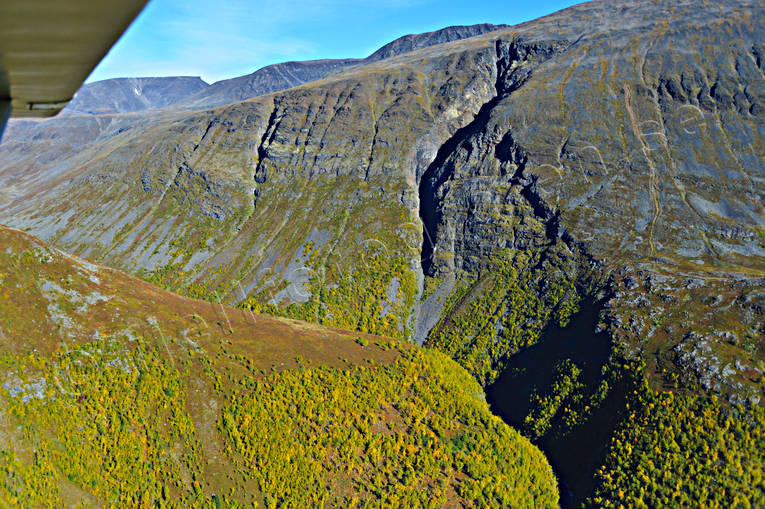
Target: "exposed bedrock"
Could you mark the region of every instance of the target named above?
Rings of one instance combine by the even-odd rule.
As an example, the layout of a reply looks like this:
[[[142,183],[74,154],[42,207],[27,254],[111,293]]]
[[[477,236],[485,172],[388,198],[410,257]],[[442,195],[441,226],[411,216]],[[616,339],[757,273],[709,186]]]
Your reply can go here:
[[[589,2],[532,22],[423,48],[346,69],[316,82],[202,111],[175,110],[56,119],[41,123],[12,123],[0,149],[0,221],[23,228],[72,252],[131,271],[181,293],[335,325],[423,340],[456,302],[463,275],[481,281],[500,256],[523,254],[536,273],[534,284],[595,272],[643,281],[649,276],[704,281],[693,298],[722,281],[740,281],[746,295],[755,294],[765,266],[763,81],[763,12],[761,3],[737,0],[704,4],[681,0],[655,2]],[[685,332],[652,325],[657,318],[617,288],[616,301],[606,308],[615,332],[635,352],[660,352],[657,363],[669,363]],[[735,303],[725,310],[724,329],[739,339],[730,352],[761,339],[758,314]],[[718,323],[720,310],[710,304],[679,324]],[[556,307],[571,300],[568,285]],[[682,295],[671,309],[682,309]]]

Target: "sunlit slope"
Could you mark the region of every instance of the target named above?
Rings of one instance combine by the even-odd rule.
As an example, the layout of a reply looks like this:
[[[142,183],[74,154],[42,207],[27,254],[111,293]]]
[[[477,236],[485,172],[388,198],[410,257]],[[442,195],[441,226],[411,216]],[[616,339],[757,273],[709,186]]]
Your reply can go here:
[[[650,275],[677,288],[691,277],[702,281],[741,279],[746,287],[763,274],[763,75],[763,10],[757,2],[738,0],[702,4],[684,0],[590,2],[521,25],[388,58],[291,89],[208,110],[54,120],[27,130],[10,127],[0,154],[3,189],[0,218],[75,253],[145,277],[185,295],[241,305],[327,324],[422,340],[443,314],[439,301],[423,310],[419,304],[422,256],[427,259],[427,274],[475,276],[506,250],[527,255],[553,243],[579,246],[610,275],[618,271],[641,283]],[[640,315],[633,327],[616,331],[636,349],[637,335],[651,335],[654,316],[635,309],[621,291],[612,323],[627,323],[630,313]],[[676,331],[654,344],[664,353],[688,331]],[[423,250],[422,217],[433,245]],[[700,299],[717,295],[700,287]],[[667,313],[680,310],[665,302]]]
[[[476,382],[447,357],[383,338],[349,333],[299,322],[258,315],[180,297],[123,274],[69,256],[22,232],[2,227],[0,239],[0,505],[18,507],[76,506],[151,507],[276,507],[428,507],[449,506],[480,507],[554,507],[557,502],[557,487],[550,467],[538,449],[490,413]]]
[[[0,152],[0,219],[92,260],[125,270],[184,295],[343,328],[417,339],[453,358],[486,387],[526,352],[545,347],[548,327],[577,321],[577,311],[599,303],[590,322],[551,358],[547,371],[520,365],[516,377],[537,387],[518,423],[534,440],[579,443],[578,436],[598,437],[604,460],[580,476],[598,480],[597,496],[618,507],[624,497],[652,506],[693,496],[730,507],[737,495],[758,505],[761,480],[739,473],[735,463],[762,466],[755,443],[765,379],[765,217],[765,142],[765,8],[755,0],[591,1],[531,22],[469,39],[419,49],[288,90],[207,110],[52,121],[32,128],[11,127]],[[588,353],[598,330],[605,353],[596,366],[566,352],[576,346]],[[693,450],[730,451],[732,460],[708,464]],[[716,415],[694,428],[689,411]],[[648,497],[640,473],[657,481]],[[667,428],[666,440],[652,431],[658,423]]]
[[[21,133],[22,139],[7,138],[7,186],[18,197],[5,204],[3,217],[69,251],[149,278],[154,282],[188,295],[235,304],[250,300],[256,306],[298,304],[301,318],[393,336],[405,336],[413,328],[420,235],[415,181],[441,143],[492,95],[495,76],[495,49],[486,44],[477,51],[424,55],[391,65],[390,59],[338,77],[214,110],[149,117],[138,115],[71,119],[71,124],[54,124],[68,148],[56,143],[35,148],[34,130]],[[347,281],[353,272],[357,285],[364,283],[361,302]]]

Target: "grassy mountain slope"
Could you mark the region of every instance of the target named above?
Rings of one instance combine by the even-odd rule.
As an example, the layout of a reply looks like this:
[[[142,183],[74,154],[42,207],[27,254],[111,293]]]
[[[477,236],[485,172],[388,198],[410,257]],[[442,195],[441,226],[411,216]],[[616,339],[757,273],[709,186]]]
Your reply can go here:
[[[343,507],[431,507],[440,505],[554,507],[558,500],[555,479],[541,452],[490,412],[476,383],[449,358],[385,338],[355,334],[294,321],[254,314],[177,296],[111,269],[100,267],[62,253],[21,232],[0,228],[0,403],[0,500],[4,505],[32,507],[52,506],[215,507],[224,506]]]
[[[661,3],[585,4],[529,23],[477,37],[426,48],[350,70],[309,85],[204,112],[114,117],[110,126],[51,124],[4,143],[2,176],[13,192],[1,210],[6,222],[27,229],[75,253],[127,270],[185,294],[338,326],[423,340],[444,314],[445,299],[461,278],[467,287],[499,257],[540,265],[532,284],[551,278],[545,307],[575,304],[572,288],[610,284],[614,299],[608,310],[613,333],[633,355],[648,355],[653,366],[673,367],[690,332],[717,320],[714,308],[683,309],[683,299],[714,299],[735,287],[719,336],[704,336],[721,354],[752,358],[757,370],[762,333],[757,310],[762,274],[762,145],[760,30],[762,11],[755,3],[731,1],[699,10],[694,2],[674,1]],[[751,392],[737,366],[731,378],[697,356],[689,362],[723,392]],[[664,314],[692,313],[684,326],[656,327]],[[41,142],[74,133],[84,131],[77,145]],[[704,60],[680,49],[702,47]],[[500,349],[488,361],[495,364],[508,350]],[[437,279],[426,283],[423,291],[421,270]],[[639,306],[644,299],[663,301],[657,306]],[[359,300],[350,280],[364,288]],[[420,305],[419,296],[434,297]]]
[[[737,461],[756,473],[762,469],[758,430],[765,387],[765,247],[763,229],[765,12],[758,1],[589,2],[531,22],[464,40],[441,44],[350,69],[310,84],[205,111],[112,117],[110,125],[47,123],[4,140],[0,177],[14,191],[1,197],[0,218],[83,256],[125,270],[185,295],[349,329],[414,339],[452,356],[484,386],[491,386],[507,368],[519,383],[531,384],[518,419],[526,434],[545,447],[595,436],[604,455],[602,468],[581,471],[597,481],[596,493],[609,503],[677,503],[703,492],[709,503],[762,505],[762,480],[728,468]],[[512,362],[551,343],[546,331],[563,329],[594,301],[600,305],[591,322],[535,370]],[[663,464],[669,474],[650,491],[634,480]],[[607,353],[595,362],[576,355],[600,345],[605,340]],[[717,499],[706,490],[717,478],[727,495]],[[693,428],[688,414],[715,414]],[[653,434],[653,425],[666,427],[666,437]],[[720,459],[727,443],[735,457]]]
[[[417,161],[424,160],[491,93],[495,76],[494,50],[490,47],[443,57],[440,53],[408,58],[397,64],[390,59],[333,79],[247,102],[180,118],[169,116],[151,119],[139,126],[140,116],[114,120],[131,126],[93,140],[64,155],[54,147],[32,156],[28,143],[9,141],[11,167],[28,168],[30,156],[56,165],[56,178],[41,166],[29,173],[8,169],[9,181],[20,197],[7,204],[6,217],[19,226],[39,225],[33,230],[69,250],[150,277],[152,281],[193,296],[224,299],[227,303],[251,302],[254,306],[304,304],[295,316],[395,336],[406,336],[417,287],[419,232],[415,183]],[[362,272],[368,301],[362,314],[344,312],[344,305],[356,302],[356,295],[345,281],[356,268],[355,283],[360,285]],[[49,205],[31,212],[31,185],[35,188],[33,201]]]

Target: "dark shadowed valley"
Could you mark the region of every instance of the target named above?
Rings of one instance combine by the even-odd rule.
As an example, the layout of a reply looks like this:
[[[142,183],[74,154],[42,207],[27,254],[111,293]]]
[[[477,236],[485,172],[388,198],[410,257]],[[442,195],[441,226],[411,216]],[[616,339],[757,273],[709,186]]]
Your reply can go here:
[[[748,0],[595,0],[523,24],[456,26],[397,39],[364,58],[286,62],[211,84],[192,77],[116,79],[86,84],[60,116],[46,120],[11,119],[0,145],[0,298],[0,502],[10,506],[253,507],[762,507],[765,503],[763,478],[765,373],[765,6]]]

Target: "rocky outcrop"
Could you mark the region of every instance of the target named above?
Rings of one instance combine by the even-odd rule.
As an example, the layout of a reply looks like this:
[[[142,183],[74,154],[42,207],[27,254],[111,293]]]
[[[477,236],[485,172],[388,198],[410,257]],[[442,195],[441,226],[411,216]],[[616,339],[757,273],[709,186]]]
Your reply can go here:
[[[764,170],[757,154],[763,148],[755,141],[763,120],[749,112],[757,107],[762,76],[750,51],[758,42],[754,31],[744,31],[740,43],[723,48],[715,44],[723,37],[716,20],[694,21],[700,14],[679,15],[689,6],[677,1],[668,27],[646,23],[646,27],[631,27],[630,34],[651,31],[652,36],[638,42],[605,30],[585,34],[535,68],[530,79],[525,72],[508,73],[514,93],[505,93],[508,87],[498,88],[498,97],[466,139],[452,145],[449,157],[434,162],[433,174],[443,208],[449,200],[476,207],[473,191],[459,199],[459,187],[483,179],[534,183],[531,205],[545,208],[541,215],[560,214],[562,231],[595,241],[588,244],[601,259],[663,257],[668,262],[696,256],[698,265],[725,259],[744,268],[763,263],[755,229],[762,221],[762,190],[750,177]],[[443,226],[444,251],[454,253],[457,267],[472,254],[452,245],[450,229],[464,229],[461,222],[475,219],[468,217]],[[692,56],[676,50],[694,45],[707,40],[708,58],[718,63],[711,71],[694,62]],[[632,20],[652,20],[652,9],[626,4],[615,10],[628,10]],[[715,92],[713,83],[730,83],[717,88],[750,90],[736,101],[724,91]],[[734,9],[722,18],[731,26],[738,26],[738,13]],[[485,238],[507,242],[509,236],[489,234]],[[623,222],[628,216],[635,223],[626,229]],[[487,181],[487,190],[497,186]],[[742,224],[750,225],[744,234]]]
[[[656,321],[663,314],[679,315],[683,299],[700,299],[719,284],[758,288],[765,263],[760,234],[763,218],[763,170],[762,117],[754,114],[762,100],[762,75],[757,57],[764,11],[750,2],[727,2],[714,16],[688,2],[668,2],[650,5],[624,2],[605,9],[605,4],[591,3],[568,10],[561,29],[539,33],[535,22],[516,28],[518,37],[502,54],[512,70],[499,73],[496,98],[486,104],[474,121],[446,143],[420,183],[425,230],[422,267],[428,275],[466,274],[473,278],[492,270],[498,253],[538,253],[541,261],[554,255],[575,271],[589,274],[594,262],[602,275],[617,270],[680,281],[691,273],[704,284],[692,297],[680,286],[665,285],[665,302],[652,309],[626,306],[620,285],[613,287],[615,301],[607,309],[613,320],[615,336],[632,356],[649,359],[649,365],[673,371],[674,348],[693,327],[706,327],[711,309],[692,313],[678,324],[630,329],[626,319]],[[731,335],[758,343],[763,340],[762,314],[742,305],[725,311],[740,318]],[[758,393],[761,389],[745,371],[733,369],[735,381],[716,386],[723,392]],[[480,284],[457,302],[470,302],[484,295]],[[717,352],[731,352],[730,345],[717,337]],[[599,18],[598,29],[583,20]],[[734,41],[728,39],[730,29],[741,35]],[[551,34],[568,34],[557,41],[548,39]],[[549,50],[539,51],[545,36]],[[703,48],[701,55],[683,48]],[[436,333],[454,325],[448,320]],[[751,355],[738,349],[739,359]]]
[[[183,293],[321,322],[406,337],[468,326],[455,319],[494,287],[497,300],[475,334],[459,336],[468,342],[491,330],[508,330],[509,300],[530,289],[546,294],[544,319],[563,318],[583,292],[601,289],[610,277],[614,300],[606,307],[609,329],[628,354],[655,358],[655,365],[674,369],[675,347],[690,329],[710,318],[702,312],[678,328],[645,328],[660,316],[636,306],[615,274],[641,282],[647,275],[704,281],[692,298],[705,300],[717,281],[746,280],[746,288],[758,288],[765,265],[763,202],[763,10],[757,2],[729,0],[699,8],[695,1],[669,0],[658,2],[589,2],[538,20],[456,41],[422,47],[412,41],[394,46],[405,53],[364,65],[354,64],[311,84],[204,111],[169,111],[89,119],[66,125],[61,118],[21,131],[11,126],[3,146],[0,178],[14,193],[4,195],[0,220],[28,229],[82,255],[135,272]],[[741,325],[730,332],[760,344],[762,314],[737,305],[731,311]],[[495,272],[499,258],[529,276],[511,293]],[[665,313],[680,312],[685,295],[678,290],[661,306]],[[731,355],[760,357],[731,343]],[[759,390],[756,382],[740,377],[747,390]],[[495,349],[492,363],[512,350]]]
[[[568,43],[563,40],[528,44],[517,38],[510,41],[496,41],[497,78],[494,96],[484,105],[471,123],[461,129],[441,147],[438,154],[420,180],[420,212],[424,230],[422,257],[423,272],[432,276],[439,272],[460,270],[475,271],[479,269],[480,259],[488,260],[488,256],[494,248],[511,249],[523,249],[531,246],[523,243],[517,245],[512,226],[504,229],[501,214],[525,201],[520,187],[511,192],[510,186],[522,179],[527,157],[509,133],[500,139],[486,131],[491,118],[499,104],[526,81],[534,68],[557,52],[564,51]],[[483,157],[490,150],[501,165],[498,171],[480,172],[481,164],[470,157]],[[453,198],[447,196],[451,193],[460,193],[459,203],[445,203]],[[539,235],[527,232],[522,237],[528,239]],[[455,223],[462,223],[459,233],[455,230]],[[546,242],[543,237],[535,242],[540,245]],[[485,226],[489,231],[478,231]]]

